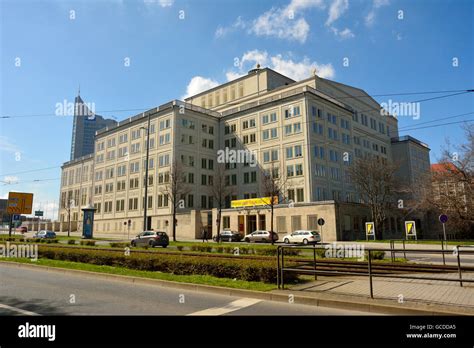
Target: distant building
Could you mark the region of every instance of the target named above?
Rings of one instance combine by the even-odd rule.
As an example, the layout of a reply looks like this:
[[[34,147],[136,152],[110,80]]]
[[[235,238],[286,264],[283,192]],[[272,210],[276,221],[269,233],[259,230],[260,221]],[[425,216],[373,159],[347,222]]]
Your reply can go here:
[[[419,180],[428,180],[430,172],[430,159],[429,154],[430,150],[428,146],[420,141],[410,136],[399,136],[391,139],[391,144],[393,160],[398,167],[396,174],[400,182],[407,188],[413,188],[420,184]],[[411,198],[416,198],[411,195],[407,195]]]
[[[94,113],[81,98],[79,94],[75,99],[73,129],[72,133],[71,150],[70,160],[76,159],[94,152],[94,137],[96,131],[107,127],[111,127],[117,124],[116,120],[106,119]]]

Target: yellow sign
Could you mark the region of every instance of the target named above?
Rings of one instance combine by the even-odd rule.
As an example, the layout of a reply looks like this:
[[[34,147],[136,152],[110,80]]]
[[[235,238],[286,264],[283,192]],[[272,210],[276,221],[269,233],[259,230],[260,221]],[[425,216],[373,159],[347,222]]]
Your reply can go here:
[[[9,192],[7,207],[7,213],[12,214],[31,214],[32,212],[33,194],[31,193]]]
[[[234,208],[249,207],[266,205],[270,205],[271,203],[271,198],[269,197],[263,197],[261,198],[257,198],[238,200],[233,200],[231,203],[231,207]],[[274,197],[273,204],[278,204],[278,197]]]
[[[365,223],[366,231],[366,235],[375,235],[374,223],[372,222],[367,222]]]
[[[415,221],[405,221],[405,225],[406,235],[409,236],[416,236],[416,228]]]

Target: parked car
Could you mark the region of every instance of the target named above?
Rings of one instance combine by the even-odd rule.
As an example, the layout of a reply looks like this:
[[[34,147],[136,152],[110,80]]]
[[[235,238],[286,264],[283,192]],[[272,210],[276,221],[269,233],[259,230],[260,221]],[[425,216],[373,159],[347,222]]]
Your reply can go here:
[[[257,230],[249,234],[244,237],[244,241],[247,242],[271,242],[271,238],[273,238],[273,241],[277,241],[278,237],[277,233],[268,231],[266,230]]]
[[[226,242],[224,241],[231,242],[237,242],[241,241],[242,237],[239,232],[235,231],[227,230],[225,230],[221,232],[219,236],[220,241]],[[216,235],[213,239],[216,241],[217,240],[217,236]]]
[[[43,238],[52,239],[56,238],[56,233],[52,231],[45,230],[41,230],[37,232],[36,232],[34,236],[36,238]]]
[[[311,230],[298,230],[286,235],[283,238],[284,243],[288,244],[291,243],[314,244],[321,242],[321,238],[319,233],[317,231]]]
[[[161,246],[165,249],[169,244],[169,238],[166,232],[156,231],[144,231],[137,235],[131,242],[131,246],[135,247],[136,246],[151,246],[149,247]]]
[[[21,226],[17,228],[18,232],[23,233],[23,234],[28,232],[28,230],[26,226]]]

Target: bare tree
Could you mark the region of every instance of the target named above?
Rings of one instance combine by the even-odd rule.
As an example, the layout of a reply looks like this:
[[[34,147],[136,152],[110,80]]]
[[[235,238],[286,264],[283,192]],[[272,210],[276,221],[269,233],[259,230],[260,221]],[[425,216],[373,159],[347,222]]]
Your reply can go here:
[[[270,231],[274,233],[274,212],[275,206],[281,203],[285,200],[288,180],[287,176],[279,172],[279,167],[275,167],[273,162],[270,168],[262,171],[261,190],[261,196],[270,198],[268,204],[264,204],[270,211],[271,215],[270,220]],[[273,245],[274,243],[273,236],[271,239]]]
[[[225,165],[220,162],[214,172],[213,182],[209,189],[211,194],[213,198],[216,203],[218,212],[217,221],[217,235],[216,239],[218,243],[220,240],[220,228],[221,224],[222,210],[225,206],[227,197],[230,197],[234,192],[234,190],[230,183],[226,181],[225,169]]]
[[[191,191],[184,178],[185,173],[183,171],[182,165],[176,161],[173,161],[169,175],[169,180],[163,187],[160,191],[167,196],[169,201],[171,205],[172,213],[172,231],[173,241],[176,241],[176,216],[178,208],[184,208],[184,203],[181,198],[182,195],[186,195]]]
[[[369,206],[374,224],[377,238],[380,239],[382,235],[382,230],[383,223],[387,217],[387,211],[394,205],[396,191],[399,185],[395,177],[395,173],[397,169],[397,165],[382,160],[378,160],[374,157],[367,157],[369,158],[357,159],[348,171],[352,182],[360,194],[363,201]]]
[[[464,127],[466,138],[466,142],[456,146],[451,151],[451,146],[448,140],[443,152],[442,157],[432,174],[431,186],[432,192],[424,197],[429,206],[442,213],[449,215],[450,222],[460,233],[467,233],[468,237],[474,236],[474,124],[466,124]]]

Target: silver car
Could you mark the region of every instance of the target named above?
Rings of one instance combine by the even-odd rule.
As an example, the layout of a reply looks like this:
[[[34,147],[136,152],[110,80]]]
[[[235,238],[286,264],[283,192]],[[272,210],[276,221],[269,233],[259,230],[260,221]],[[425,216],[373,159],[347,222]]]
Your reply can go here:
[[[136,246],[148,246],[152,247],[157,246],[161,246],[165,249],[169,244],[169,240],[168,236],[166,232],[156,231],[144,231],[137,235],[131,242],[131,246],[135,247]]]
[[[271,242],[271,238],[273,237],[273,241],[277,241],[278,237],[277,233],[268,231],[266,230],[257,230],[249,234],[244,237],[244,241],[247,242]]]

